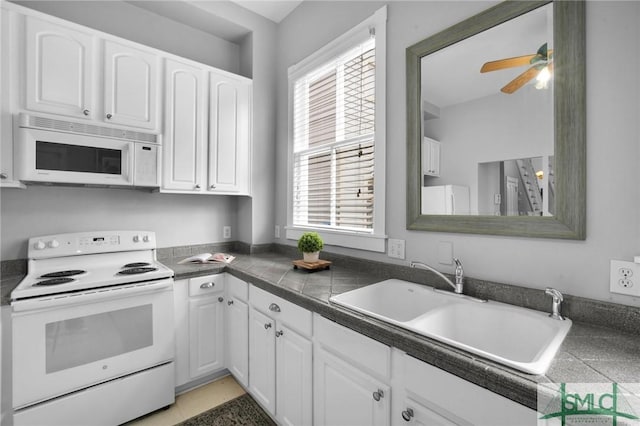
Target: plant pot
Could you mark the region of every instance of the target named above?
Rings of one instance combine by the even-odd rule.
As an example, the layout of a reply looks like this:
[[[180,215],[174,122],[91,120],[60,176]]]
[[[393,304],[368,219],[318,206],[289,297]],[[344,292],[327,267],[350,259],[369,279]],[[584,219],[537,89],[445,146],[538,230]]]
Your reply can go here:
[[[315,251],[317,252],[303,252],[303,260],[306,262],[311,263],[318,262],[319,258],[319,251]]]

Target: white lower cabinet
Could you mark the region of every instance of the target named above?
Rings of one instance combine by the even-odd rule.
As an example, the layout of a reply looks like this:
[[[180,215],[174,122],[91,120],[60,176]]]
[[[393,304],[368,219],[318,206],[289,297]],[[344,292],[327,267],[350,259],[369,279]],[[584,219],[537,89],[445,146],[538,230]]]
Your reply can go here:
[[[328,320],[316,314],[314,318],[314,425],[372,426],[377,425],[389,425],[392,393],[389,385],[390,379],[390,351],[389,347]]]
[[[391,389],[385,384],[329,352],[320,348],[316,353],[314,364],[314,380],[315,384],[314,395],[315,425],[341,425],[350,426],[389,425]]]
[[[178,386],[226,367],[259,403],[282,425],[324,426],[433,425],[523,426],[536,424],[536,412],[508,399],[410,356],[398,349],[390,347],[227,274],[176,281],[176,374]],[[221,347],[224,329],[225,352]]]
[[[174,289],[176,325],[176,386],[180,386],[224,368],[224,332],[225,328],[224,319],[224,274],[194,278],[187,280],[176,281]]]
[[[312,315],[309,311],[255,287],[250,286],[249,354],[249,393],[283,425],[312,425]]]
[[[393,359],[393,373],[398,388],[393,390],[395,397],[392,424],[397,425],[409,424],[416,425],[435,425],[524,426],[537,424],[536,412],[528,408],[454,375],[430,365],[410,356],[394,348]]]
[[[239,383],[245,387],[249,387],[249,317],[248,294],[248,284],[245,282],[229,274],[225,274],[226,302],[226,332],[225,336],[227,368]]]

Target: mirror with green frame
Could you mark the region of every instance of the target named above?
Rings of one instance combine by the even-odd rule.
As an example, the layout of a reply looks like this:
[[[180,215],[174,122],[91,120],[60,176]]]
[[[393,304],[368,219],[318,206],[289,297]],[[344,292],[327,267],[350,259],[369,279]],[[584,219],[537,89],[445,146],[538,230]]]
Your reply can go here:
[[[584,11],[584,2],[509,1],[502,3],[407,48],[407,229],[415,230],[576,239],[585,239],[585,196]]]

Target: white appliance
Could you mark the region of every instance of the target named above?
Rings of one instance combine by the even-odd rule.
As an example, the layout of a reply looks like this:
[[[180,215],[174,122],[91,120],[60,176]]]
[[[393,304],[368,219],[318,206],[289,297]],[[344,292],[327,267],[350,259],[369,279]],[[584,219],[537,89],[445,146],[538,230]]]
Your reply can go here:
[[[173,271],[155,260],[155,233],[134,231],[101,232],[64,234],[29,238],[28,273],[11,294],[13,341],[13,401],[15,425],[110,425],[122,423],[173,403],[175,385],[174,374]]]
[[[84,185],[147,187],[159,187],[159,176],[158,169],[161,148],[158,142],[158,135],[112,128],[83,123],[78,123],[25,114],[20,114],[19,121],[16,161],[20,181]]]
[[[422,214],[431,215],[466,215],[470,214],[469,188],[465,186],[453,185],[441,185],[439,186],[432,186],[422,187],[421,209]]]

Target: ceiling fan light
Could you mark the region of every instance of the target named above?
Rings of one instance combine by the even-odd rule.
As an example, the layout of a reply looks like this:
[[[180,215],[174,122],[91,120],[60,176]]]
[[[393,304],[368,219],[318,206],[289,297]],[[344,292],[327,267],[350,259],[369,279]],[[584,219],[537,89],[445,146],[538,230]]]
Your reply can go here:
[[[551,74],[549,70],[548,66],[545,66],[538,74],[536,78],[536,83],[535,85],[536,89],[545,89],[548,87],[548,83],[551,78]]]

